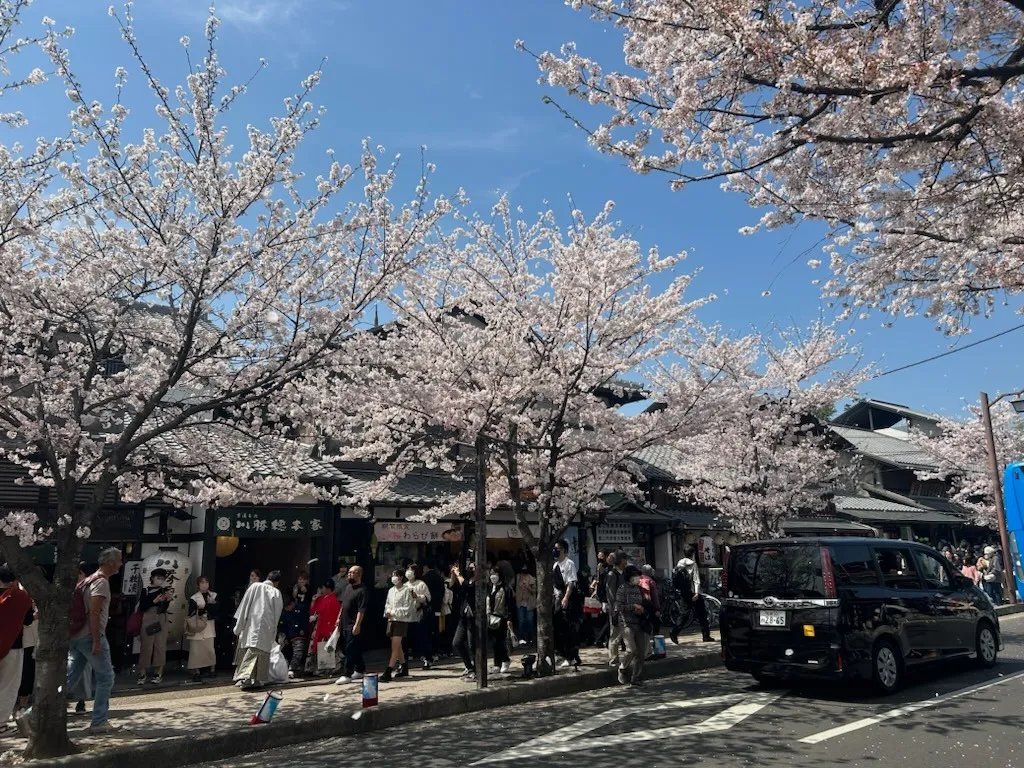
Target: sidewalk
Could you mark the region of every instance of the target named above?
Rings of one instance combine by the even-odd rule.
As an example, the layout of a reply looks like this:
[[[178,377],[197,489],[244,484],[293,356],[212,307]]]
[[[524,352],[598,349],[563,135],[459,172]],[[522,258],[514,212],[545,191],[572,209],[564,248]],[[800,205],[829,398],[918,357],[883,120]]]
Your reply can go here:
[[[73,740],[84,750],[82,754],[59,760],[21,762],[25,765],[117,768],[145,764],[147,768],[170,768],[328,737],[354,734],[429,718],[436,718],[581,692],[615,684],[615,672],[608,667],[605,649],[589,648],[581,650],[584,663],[579,672],[561,670],[555,677],[522,681],[519,654],[514,654],[511,675],[489,675],[489,689],[478,692],[474,683],[460,680],[461,664],[441,664],[427,671],[413,670],[409,678],[379,686],[379,707],[361,710],[361,685],[334,686],[333,680],[319,680],[276,686],[285,694],[272,724],[250,727],[249,722],[266,693],[243,693],[229,686],[184,686],[113,698],[110,719],[126,731],[103,737],[84,736],[89,717],[69,716],[69,731]],[[704,645],[695,636],[682,638],[679,647],[669,643],[667,659],[647,662],[645,677],[659,678],[719,665],[721,647],[716,643]],[[20,755],[26,741],[15,735],[0,736],[0,763]]]

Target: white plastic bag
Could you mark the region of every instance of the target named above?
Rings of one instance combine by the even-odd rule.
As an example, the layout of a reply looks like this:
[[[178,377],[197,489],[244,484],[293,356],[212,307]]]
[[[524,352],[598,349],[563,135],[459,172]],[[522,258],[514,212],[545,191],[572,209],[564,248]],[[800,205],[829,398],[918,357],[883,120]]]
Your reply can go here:
[[[282,653],[280,645],[275,644],[270,653],[270,661],[269,665],[270,679],[271,683],[287,683],[289,679],[288,674],[288,662]]]
[[[332,652],[336,652],[340,641],[341,632],[340,631],[340,626],[336,626],[324,646],[327,651]]]

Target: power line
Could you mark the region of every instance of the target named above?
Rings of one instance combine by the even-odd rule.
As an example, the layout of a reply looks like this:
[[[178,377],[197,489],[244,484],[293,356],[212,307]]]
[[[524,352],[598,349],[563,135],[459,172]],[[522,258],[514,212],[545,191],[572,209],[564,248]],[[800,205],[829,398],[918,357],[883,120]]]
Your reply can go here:
[[[1024,328],[1024,323],[1018,325],[1002,331],[993,335],[924,359],[876,374],[872,379],[878,378],[902,371],[930,362],[952,355],[988,342],[1018,330]]]

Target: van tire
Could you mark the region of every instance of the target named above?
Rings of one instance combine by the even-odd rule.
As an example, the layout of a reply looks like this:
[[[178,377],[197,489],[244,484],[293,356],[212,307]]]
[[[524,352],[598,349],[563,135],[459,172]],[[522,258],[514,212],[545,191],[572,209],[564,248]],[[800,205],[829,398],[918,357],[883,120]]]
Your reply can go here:
[[[902,686],[904,677],[904,664],[902,655],[897,646],[891,639],[884,638],[877,641],[873,649],[871,658],[872,678],[875,689],[884,696],[895,692]]]
[[[990,668],[995,666],[997,660],[998,650],[998,641],[996,633],[990,622],[985,619],[979,622],[976,632],[976,660],[979,666],[986,668]]]

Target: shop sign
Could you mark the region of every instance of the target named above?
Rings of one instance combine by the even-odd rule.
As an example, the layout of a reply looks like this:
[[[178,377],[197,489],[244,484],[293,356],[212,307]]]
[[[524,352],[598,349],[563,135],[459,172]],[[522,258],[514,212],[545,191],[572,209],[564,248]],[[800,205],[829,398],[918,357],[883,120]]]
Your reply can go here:
[[[241,538],[250,537],[272,538],[315,537],[324,535],[323,509],[295,509],[269,508],[265,509],[222,510],[215,512],[214,530],[216,535],[221,536],[233,535]]]
[[[441,523],[436,524],[409,522],[377,522],[374,531],[378,543],[395,542],[414,542],[427,543],[461,541],[463,534],[461,524]]]
[[[597,544],[632,544],[634,540],[633,529],[633,524],[629,522],[607,522],[597,526],[596,533],[596,540]]]
[[[487,535],[488,539],[522,539],[523,537],[518,525],[514,523],[495,523],[487,522]],[[529,529],[534,536],[539,536],[539,526],[534,525],[530,525]]]
[[[698,563],[702,566],[715,566],[719,565],[718,554],[719,549],[712,536],[701,536],[698,540],[697,545]]]

